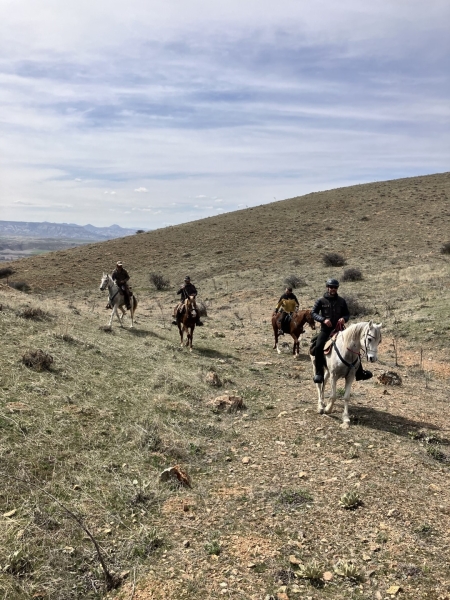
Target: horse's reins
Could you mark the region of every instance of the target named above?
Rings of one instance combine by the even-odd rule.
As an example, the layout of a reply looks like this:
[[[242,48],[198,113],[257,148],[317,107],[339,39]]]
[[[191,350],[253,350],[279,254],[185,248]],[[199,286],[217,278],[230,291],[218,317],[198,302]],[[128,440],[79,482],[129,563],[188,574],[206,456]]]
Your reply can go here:
[[[351,368],[356,369],[355,365],[358,363],[358,358],[362,364],[361,352],[356,352],[351,349],[347,347],[347,350],[352,353],[358,355],[354,362],[350,363],[343,358],[334,340],[333,341],[333,345],[340,360],[344,364],[351,369]],[[363,352],[367,357],[367,339],[369,331],[367,331],[365,335],[364,342],[364,348]],[[338,333],[346,328],[344,326]]]

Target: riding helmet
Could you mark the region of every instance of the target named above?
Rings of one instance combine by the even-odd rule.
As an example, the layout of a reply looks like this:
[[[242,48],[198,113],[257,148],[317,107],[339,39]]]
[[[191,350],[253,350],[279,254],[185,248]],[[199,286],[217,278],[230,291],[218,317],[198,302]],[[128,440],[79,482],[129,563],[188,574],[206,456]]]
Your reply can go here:
[[[190,281],[190,277],[188,276],[187,275],[184,279],[185,282],[189,282]]]
[[[116,266],[120,267],[124,266],[123,265],[122,261],[118,261],[116,264]]]
[[[333,278],[329,278],[326,282],[326,287],[334,287],[338,288],[339,286],[339,282],[338,280]]]

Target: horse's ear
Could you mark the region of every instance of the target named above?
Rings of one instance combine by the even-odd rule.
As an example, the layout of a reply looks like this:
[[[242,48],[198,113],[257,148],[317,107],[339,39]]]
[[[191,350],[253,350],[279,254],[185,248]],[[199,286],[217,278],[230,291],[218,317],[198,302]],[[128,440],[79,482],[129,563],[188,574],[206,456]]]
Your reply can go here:
[[[369,324],[369,328],[371,328],[373,325],[373,320],[370,320]]]

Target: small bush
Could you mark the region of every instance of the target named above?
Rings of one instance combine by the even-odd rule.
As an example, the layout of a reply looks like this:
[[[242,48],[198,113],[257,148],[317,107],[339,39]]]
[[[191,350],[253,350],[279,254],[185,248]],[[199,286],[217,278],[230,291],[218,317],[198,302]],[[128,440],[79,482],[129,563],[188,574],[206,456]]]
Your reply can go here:
[[[23,281],[20,281],[16,282],[10,282],[8,283],[9,287],[13,288],[19,291],[25,292],[25,293],[30,291],[32,289],[31,288],[28,283],[27,283]]]
[[[450,242],[445,242],[441,248],[441,253],[444,254],[450,254]]]
[[[284,279],[284,283],[286,286],[294,288],[307,286],[305,280],[301,277],[294,275],[289,275]]]
[[[337,253],[328,253],[323,255],[323,261],[325,265],[325,266],[336,267],[340,267],[345,265],[346,264],[346,260],[345,259],[341,254]]]
[[[359,494],[355,489],[341,496],[340,500],[340,504],[344,509],[349,510],[353,510],[357,508],[362,505],[362,501]]]
[[[363,280],[363,276],[360,270],[356,268],[349,268],[344,270],[344,272],[342,276],[342,281],[359,281]]]
[[[198,313],[200,317],[206,317],[207,315],[207,309],[206,305],[203,301],[199,300],[196,300],[196,302]]]
[[[49,370],[51,365],[53,362],[53,357],[50,355],[39,349],[37,350],[32,350],[28,351],[24,354],[22,358],[22,362],[28,367],[38,371]]]
[[[204,545],[204,547],[208,555],[214,555],[218,556],[221,552],[222,550],[220,544],[217,540],[212,540],[214,541],[209,542]]]
[[[155,287],[158,291],[167,290],[170,286],[170,281],[163,276],[163,275],[155,273],[151,273],[149,277],[151,282]]]
[[[14,274],[15,271],[11,268],[9,267],[5,267],[7,268],[1,268],[0,271],[0,279],[7,278]]]
[[[49,314],[39,308],[26,308],[18,311],[17,315],[22,318],[41,321],[50,319]]]
[[[350,314],[352,317],[362,316],[368,313],[367,307],[362,303],[361,303],[357,297],[350,295],[342,296],[346,301]]]
[[[145,232],[144,230],[140,229],[136,231],[136,234],[140,234]]]
[[[299,506],[313,501],[311,494],[305,490],[297,490],[287,489],[283,490],[279,496],[278,501],[281,504],[291,506]]]

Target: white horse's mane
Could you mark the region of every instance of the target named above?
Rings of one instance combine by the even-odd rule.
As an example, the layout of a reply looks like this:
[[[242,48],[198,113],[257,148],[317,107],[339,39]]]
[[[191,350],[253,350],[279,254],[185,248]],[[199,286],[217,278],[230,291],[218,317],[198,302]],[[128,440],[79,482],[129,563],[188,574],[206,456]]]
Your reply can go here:
[[[353,342],[357,342],[359,340],[364,329],[370,322],[358,322],[360,323],[355,323],[351,325],[342,332],[342,338],[345,344],[349,344]]]

